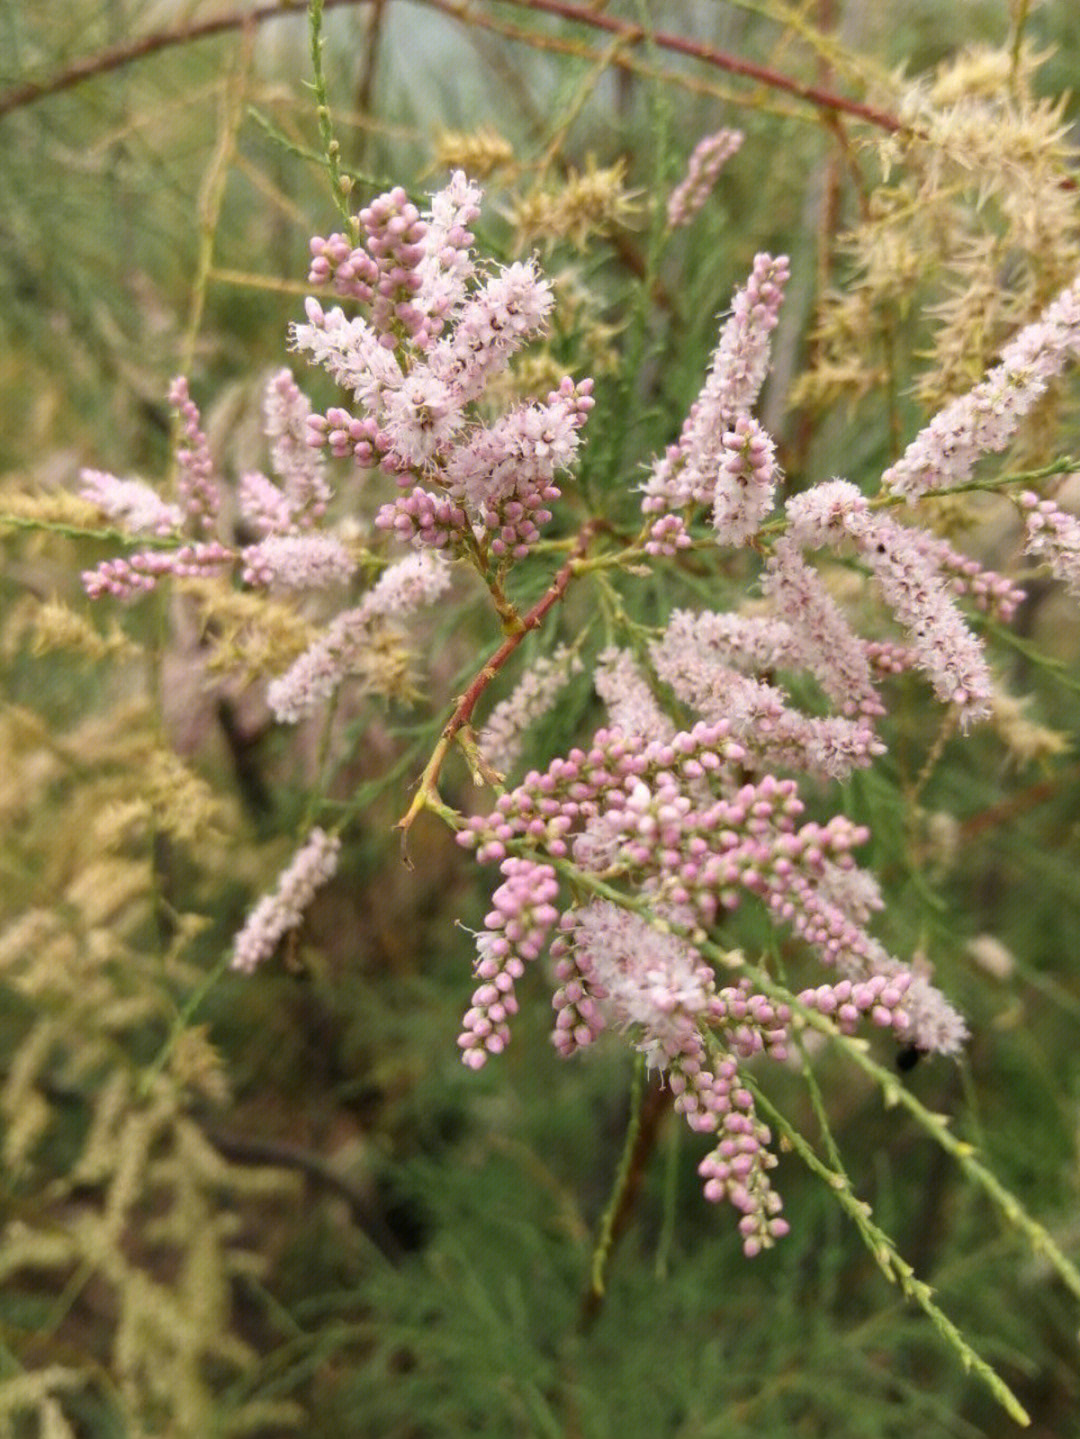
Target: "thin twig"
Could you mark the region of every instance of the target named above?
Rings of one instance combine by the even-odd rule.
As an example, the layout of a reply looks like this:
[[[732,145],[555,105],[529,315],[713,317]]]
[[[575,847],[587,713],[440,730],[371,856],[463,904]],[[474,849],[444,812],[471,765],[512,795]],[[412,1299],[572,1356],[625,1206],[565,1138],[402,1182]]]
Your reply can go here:
[[[895,115],[757,64],[692,38],[659,31],[646,33],[642,27],[563,0],[505,0],[510,4],[608,32],[632,44],[647,40],[654,48],[681,54],[709,66],[793,96],[825,111],[847,114],[894,134],[907,128]],[[247,24],[258,25],[270,20],[300,15],[307,10],[306,0],[283,1],[149,33],[138,38],[85,56],[42,80],[23,82],[0,95],[0,118],[47,97],[67,91],[96,76],[116,70],[169,48],[226,33]],[[422,0],[468,24],[470,8],[440,0]],[[373,0],[323,0],[323,9],[368,4]]]
[[[806,84],[794,78],[716,48],[704,42],[660,31],[647,31],[640,25],[618,19],[596,9],[570,3],[566,0],[505,0],[505,2],[534,12],[545,13],[607,31],[631,41],[647,41],[654,47],[682,54],[713,67],[791,94],[820,108],[848,114],[893,133],[910,128],[889,112],[851,100],[818,86]]]

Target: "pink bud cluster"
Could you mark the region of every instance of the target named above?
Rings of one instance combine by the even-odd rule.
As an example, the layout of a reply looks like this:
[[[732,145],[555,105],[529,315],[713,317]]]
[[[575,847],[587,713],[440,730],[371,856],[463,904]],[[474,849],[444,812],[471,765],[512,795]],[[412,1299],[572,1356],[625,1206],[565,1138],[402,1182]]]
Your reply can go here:
[[[202,430],[199,410],[190,396],[186,378],[177,376],[170,387],[169,399],[177,414],[181,426],[182,440],[177,449],[178,485],[184,510],[190,523],[198,530],[208,531],[214,527],[221,502],[213,461],[206,437]]]
[[[751,981],[744,978],[735,986],[725,987],[717,993],[709,1008],[710,1021],[716,1026],[726,1030],[726,1042],[740,1059],[749,1059],[762,1052],[779,1061],[787,1059],[788,1025],[791,1015],[787,1005],[776,1003],[765,995],[754,992]]]
[[[492,895],[492,909],[485,919],[485,928],[477,937],[478,960],[473,971],[482,982],[474,993],[458,1041],[464,1063],[474,1070],[482,1067],[489,1054],[501,1053],[509,1039],[508,1018],[518,1011],[514,985],[524,972],[525,963],[539,956],[560,913],[553,903],[558,894],[558,884],[552,867],[529,860],[509,857],[500,866],[506,881]]]
[[[368,469],[375,467],[388,452],[390,444],[389,438],[381,432],[375,419],[371,417],[358,418],[339,407],[330,407],[324,415],[312,415],[308,422],[308,444],[316,449],[325,445],[335,458],[353,457],[359,468]]]
[[[893,1029],[903,1038],[911,1027],[908,1016],[902,1007],[904,996],[913,978],[909,974],[899,973],[891,977],[877,973],[866,981],[856,982],[847,979],[805,990],[798,995],[798,1002],[806,1007],[833,1018],[844,1034],[852,1034],[863,1016],[868,1015],[876,1026]]]
[[[353,245],[347,237],[337,231],[327,237],[313,236],[310,242],[311,262],[308,277],[310,284],[321,287],[331,286],[340,296],[367,304],[373,299],[375,286],[378,280],[378,267],[364,245]]]
[[[501,797],[491,815],[473,817],[458,835],[459,843],[477,846],[478,859],[488,862],[506,857],[507,846],[520,840],[613,878],[622,876],[650,894],[654,902],[689,910],[695,922],[711,925],[722,911],[734,909],[747,894],[759,897],[778,920],[788,924],[828,962],[859,978],[884,971],[893,962],[863,927],[875,891],[840,879],[840,873],[853,867],[850,852],[867,838],[866,832],[839,815],[824,823],[795,824],[803,808],[795,782],[765,774],[756,783],[736,783],[749,752],[731,739],[728,723],[700,724],[668,741],[632,742],[617,731],[598,731],[591,751],[574,750]]]
[[[590,1044],[606,1028],[629,1029],[649,1065],[662,1071],[674,1096],[674,1107],[694,1131],[720,1134],[716,1150],[699,1166],[708,1200],[728,1200],[743,1215],[740,1224],[746,1254],[754,1255],[788,1230],[778,1217],[782,1204],[769,1185],[766,1172],[777,1162],[768,1151],[769,1131],[754,1118],[752,1096],[739,1081],[737,1059],[723,1051],[715,1070],[709,1069],[702,1025],[714,1026],[744,1059],[765,1049],[782,1058],[787,1012],[743,985],[716,993],[712,971],[690,943],[605,899],[565,913],[552,952],[560,985],[553,1000],[557,1019],[552,1041],[563,1056]]]
[[[745,138],[743,132],[732,129],[722,129],[701,139],[690,156],[686,175],[669,197],[667,209],[669,227],[673,229],[688,225],[705,203],[724,165],[741,147]]]
[[[325,885],[337,871],[341,840],[315,827],[279,878],[275,891],[261,898],[234,941],[232,969],[249,975],[265,960],[270,957],[285,934],[299,927],[305,911],[319,888]]]
[[[969,630],[950,595],[948,586],[937,574],[912,531],[886,515],[860,517],[849,526],[861,554],[875,576],[886,604],[912,637],[920,668],[926,672],[940,700],[957,705],[963,727],[989,716],[992,684],[981,641]]]
[[[976,560],[956,550],[945,540],[924,530],[907,527],[906,532],[912,535],[915,545],[942,577],[946,579],[952,592],[970,602],[976,609],[1007,625],[1025,598],[1025,591],[1007,577],[985,568]]]
[[[675,1105],[696,1131],[717,1133],[719,1141],[698,1165],[706,1200],[717,1203],[727,1200],[742,1216],[738,1224],[746,1257],[754,1257],[788,1232],[789,1224],[781,1217],[782,1203],[767,1176],[778,1162],[769,1149],[771,1131],[756,1117],[752,1094],[741,1081],[737,1063],[731,1055],[721,1058],[713,1070],[705,1069],[694,1056],[686,1056],[672,1072],[670,1083],[676,1094]]]
[[[127,600],[151,592],[163,577],[206,579],[235,564],[236,552],[214,541],[185,543],[172,550],[139,552],[127,558],[117,558],[103,562],[94,569],[83,572],[82,579],[87,595],[92,599],[108,597]]]
[[[423,284],[417,268],[425,253],[423,242],[427,229],[419,211],[400,186],[379,196],[358,215],[367,236],[367,249],[375,264],[372,304],[372,321],[378,331],[389,338],[395,328],[399,328],[423,348],[429,340],[423,310],[412,302]]]
[[[1043,561],[1054,576],[1065,583],[1070,593],[1080,596],[1080,518],[1062,509],[1049,499],[1041,499],[1034,492],[1026,491],[1019,498],[1020,505],[1025,514],[1025,552]]]
[[[467,523],[465,511],[445,494],[434,493],[417,485],[410,493],[380,507],[375,519],[376,528],[393,532],[404,542],[411,541],[437,549],[445,549],[461,537]]]

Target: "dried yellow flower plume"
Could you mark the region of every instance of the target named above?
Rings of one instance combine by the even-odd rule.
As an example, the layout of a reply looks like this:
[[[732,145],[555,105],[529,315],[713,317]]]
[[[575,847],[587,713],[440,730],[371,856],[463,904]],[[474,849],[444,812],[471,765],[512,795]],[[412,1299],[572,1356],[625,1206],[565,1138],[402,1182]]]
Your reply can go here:
[[[550,243],[565,238],[579,249],[584,249],[592,236],[610,234],[613,229],[625,225],[640,212],[639,195],[625,190],[626,161],[620,158],[613,166],[598,168],[593,157],[588,156],[584,173],[571,170],[563,185],[557,190],[537,189],[518,200],[511,210],[510,219],[515,231],[516,248],[520,251],[540,240]]]
[[[468,132],[444,130],[437,135],[434,143],[436,168],[448,170],[463,169],[468,175],[481,179],[487,178],[497,169],[511,166],[514,159],[514,151],[510,143],[493,128],[483,126]]]

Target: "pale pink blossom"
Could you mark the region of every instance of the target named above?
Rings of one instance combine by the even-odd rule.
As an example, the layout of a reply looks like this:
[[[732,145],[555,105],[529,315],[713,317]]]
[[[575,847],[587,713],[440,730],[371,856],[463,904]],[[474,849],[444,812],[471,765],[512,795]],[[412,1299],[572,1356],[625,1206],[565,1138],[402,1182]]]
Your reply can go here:
[[[242,550],[243,579],[246,584],[260,586],[276,585],[286,589],[303,590],[326,588],[347,583],[356,570],[356,561],[342,543],[332,535],[308,533],[293,535],[273,535]]]
[[[674,735],[675,727],[670,718],[663,712],[631,654],[625,649],[610,647],[597,656],[594,672],[594,688],[607,707],[612,727],[641,740],[667,739]]]
[[[271,443],[271,459],[274,470],[284,487],[294,525],[309,526],[324,515],[331,497],[331,491],[326,478],[324,457],[309,441],[309,426],[312,414],[310,403],[287,368],[282,368],[273,375],[267,385],[264,400],[265,432]]]
[[[747,285],[734,294],[731,317],[723,325],[705,384],[684,422],[679,441],[655,466],[644,488],[643,511],[648,514],[677,509],[688,503],[712,504],[723,452],[723,436],[733,429],[740,415],[748,415],[757,399],[768,369],[770,335],[777,322],[783,293],[790,271],[787,256],[757,255]]]
[[[404,375],[392,351],[381,344],[374,328],[362,317],[347,318],[338,306],[326,312],[313,297],[305,301],[307,324],[293,324],[291,333],[293,347],[310,355],[313,362],[320,365],[372,415],[380,414],[384,396],[397,390],[404,381]]]
[[[363,658],[371,643],[373,620],[400,617],[436,599],[450,583],[450,567],[425,550],[417,552],[389,567],[357,606],[341,612],[283,674],[269,683],[266,700],[279,721],[293,724],[308,716],[332,694]]]
[[[108,473],[85,468],[80,474],[80,494],[110,518],[119,522],[132,534],[147,534],[162,537],[177,532],[183,525],[184,513],[180,506],[166,503],[150,486],[137,479],[120,479]]]
[[[430,370],[452,388],[462,401],[476,400],[493,377],[504,370],[513,354],[532,338],[542,333],[554,303],[550,283],[540,275],[534,261],[516,262],[494,274],[461,305],[452,334],[440,338],[429,352]]]
[[[721,439],[722,449],[715,486],[713,506],[713,523],[718,543],[732,546],[742,544],[754,535],[771,509],[779,475],[773,441],[757,422],[748,415],[740,415],[731,430],[724,433]]]
[[[482,191],[460,171],[455,171],[447,185],[433,196],[425,235],[422,242],[423,254],[416,267],[419,284],[413,302],[416,308],[428,317],[427,333],[433,336],[438,334],[446,320],[457,312],[465,298],[468,284],[476,269],[470,250],[474,237],[469,227],[479,216]]]
[[[689,159],[686,176],[669,196],[667,211],[669,227],[676,228],[688,225],[694,216],[703,206],[714,186],[721,170],[726,163],[741,147],[745,138],[742,131],[725,128],[704,137],[698,142]]]
[[[248,975],[273,954],[284,934],[299,927],[315,893],[331,879],[337,870],[341,840],[319,828],[314,828],[279,878],[274,891],[261,899],[234,940],[232,969]]]
[[[843,714],[881,715],[884,710],[873,684],[865,646],[851,628],[843,612],[828,593],[819,575],[805,562],[792,541],[783,538],[776,543],[762,579],[762,587],[787,625],[790,637],[787,662],[814,675],[830,699]]]
[[[1070,593],[1080,596],[1080,517],[1062,509],[1049,499],[1042,499],[1033,492],[1025,491],[1018,500],[1025,513],[1025,538],[1024,551],[1042,561],[1056,578],[1064,582]]]
[[[959,707],[962,726],[989,717],[992,683],[981,641],[968,629],[944,581],[937,575],[934,563],[914,533],[887,514],[855,515],[847,525],[861,554],[872,571],[888,607],[910,634],[919,667],[927,674],[940,700]]]
[[[507,773],[515,768],[520,757],[526,732],[551,710],[573,675],[581,673],[583,667],[579,655],[560,644],[550,656],[541,656],[533,660],[510,696],[493,708],[486,724],[477,735],[478,748],[486,763],[496,771]]]
[[[1031,412],[1054,378],[1080,353],[1080,280],[1076,281],[1053,301],[1038,320],[1021,330],[1002,351],[1001,360],[973,390],[947,404],[908,446],[902,458],[887,469],[882,479],[883,487],[913,502],[925,493],[968,481],[980,456],[1001,451],[1010,443],[1022,419]]]
[[[855,485],[840,479],[819,483],[804,492],[789,498],[785,505],[788,536],[798,548],[814,550],[838,545],[849,536],[851,519],[869,513],[868,500]]]
[[[257,471],[243,472],[240,478],[238,498],[240,512],[246,525],[261,537],[292,532],[295,526],[294,509],[288,497],[271,479]]]

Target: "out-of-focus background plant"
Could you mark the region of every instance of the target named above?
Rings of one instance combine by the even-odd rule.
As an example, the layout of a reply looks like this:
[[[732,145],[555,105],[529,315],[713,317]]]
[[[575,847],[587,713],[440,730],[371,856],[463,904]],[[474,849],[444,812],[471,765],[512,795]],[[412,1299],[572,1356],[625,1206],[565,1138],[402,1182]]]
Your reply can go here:
[[[470,860],[428,816],[412,827],[408,870],[392,828],[487,635],[479,603],[427,620],[424,664],[391,696],[340,705],[329,732],[272,725],[257,676],[311,637],[303,611],[192,586],[133,608],[87,606],[79,573],[115,552],[98,512],[73,496],[84,465],[156,478],[171,464],[171,377],[187,374],[216,455],[231,475],[263,464],[262,394],[303,305],[309,236],[338,227],[303,8],[84,1],[0,6],[0,585],[0,1220],[0,1435],[374,1435],[999,1435],[1010,1423],[921,1313],[890,1288],[826,1185],[784,1153],[780,1171],[791,1234],[751,1264],[727,1215],[701,1202],[694,1142],[657,1092],[645,1101],[601,1301],[590,1279],[595,1240],[625,1141],[633,1074],[621,1046],[561,1063],[540,989],[517,1017],[513,1046],[478,1075],[462,1067],[455,1040],[472,985],[470,935],[487,908]],[[761,413],[794,488],[834,474],[872,483],[935,410],[976,383],[1002,344],[1080,272],[1075,103],[1066,92],[1080,51],[1080,18],[1068,0],[877,6],[860,0],[604,6],[326,1],[322,58],[342,176],[356,207],[398,182],[420,201],[460,166],[484,185],[483,246],[504,261],[537,253],[556,288],[555,320],[514,377],[541,394],[565,373],[596,377],[598,406],[577,486],[586,508],[633,529],[645,463],[675,438],[715,340],[716,319],[761,249],[790,254],[792,275]],[[866,862],[884,886],[889,943],[930,958],[972,1029],[960,1062],[926,1059],[895,1079],[972,1147],[1065,1253],[1080,1249],[1080,982],[1075,947],[1080,925],[1080,621],[1074,600],[1019,558],[1013,511],[982,495],[937,505],[934,523],[964,549],[1020,578],[1029,596],[1009,632],[986,620],[1000,692],[991,723],[961,742],[915,686],[900,690],[885,762],[841,786],[836,804],[873,831]],[[1032,1416],[1032,1432],[1060,1439],[1077,1428],[1076,1303],[1059,1274],[899,1105],[826,1046],[814,1069],[851,1188]],[[288,860],[317,785],[349,823],[339,871],[275,961],[250,979],[227,972],[233,934]],[[746,136],[690,225],[665,229],[666,204],[699,137],[727,126]],[[1074,379],[1048,397],[1009,460],[1017,468],[1080,452]],[[594,704],[584,676],[526,743],[537,760],[571,743]],[[669,602],[662,578],[644,579],[626,600],[631,624],[657,625]],[[794,1068],[772,1091],[802,1131],[815,1134],[818,1117]],[[530,638],[503,677],[502,698],[545,648]],[[465,770],[448,772],[446,797],[473,804]],[[563,638],[591,619],[569,591]],[[895,1069],[895,1044],[874,1042],[876,1061]],[[1054,497],[1077,508],[1075,476]]]

